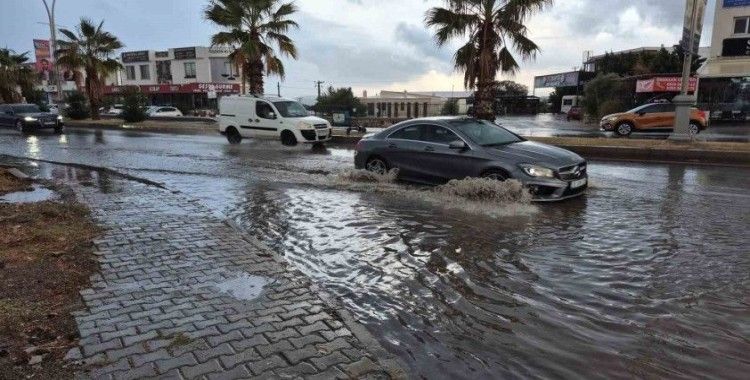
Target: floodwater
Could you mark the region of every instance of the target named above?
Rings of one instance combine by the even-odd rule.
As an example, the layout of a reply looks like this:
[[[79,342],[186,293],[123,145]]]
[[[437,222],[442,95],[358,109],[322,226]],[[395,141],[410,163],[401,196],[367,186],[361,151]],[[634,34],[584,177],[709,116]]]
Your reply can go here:
[[[389,350],[403,361],[414,378],[708,378],[745,378],[750,370],[750,242],[750,168],[606,162],[590,162],[592,186],[586,197],[555,204],[531,205],[484,203],[481,208],[492,210],[514,208],[513,212],[466,212],[447,201],[430,202],[430,190],[398,184],[340,183],[339,170],[351,167],[352,151],[342,146],[320,151],[256,143],[229,146],[219,137],[154,135],[142,133],[71,131],[65,137],[40,135],[23,138],[10,132],[0,132],[0,154],[107,167],[190,194],[270,246],[336,296]],[[22,162],[32,174],[61,179],[76,179],[108,191],[117,184],[108,175],[84,172],[42,162],[5,158]]]

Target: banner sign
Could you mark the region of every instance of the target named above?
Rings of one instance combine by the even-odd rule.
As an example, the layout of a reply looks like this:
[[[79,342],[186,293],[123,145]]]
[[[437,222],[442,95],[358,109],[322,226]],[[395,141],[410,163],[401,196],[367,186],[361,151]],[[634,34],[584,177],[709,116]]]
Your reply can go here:
[[[672,92],[681,92],[682,81],[681,77],[656,77],[650,79],[636,81],[636,93]],[[690,77],[688,92],[693,92],[697,89],[698,80],[696,77]]]
[[[723,0],[723,7],[727,8],[730,7],[735,7],[750,6],[750,0]]]
[[[138,87],[145,94],[184,94],[199,93],[236,94],[240,94],[240,85],[228,83],[190,83],[181,85],[177,84],[142,85]],[[104,94],[116,94],[121,93],[125,88],[133,86],[104,86]]]
[[[35,57],[36,61],[35,66],[36,71],[45,75],[52,71],[52,62],[53,62],[51,53],[50,42],[49,40],[44,40],[34,39],[33,41],[35,53]]]
[[[682,38],[679,45],[686,51],[691,51],[694,56],[698,54],[699,47],[702,33],[704,16],[707,0],[686,0],[686,9],[685,13]],[[691,29],[694,34],[691,47]]]
[[[746,56],[750,56],[750,38],[732,38],[723,40],[722,56],[729,57]]]
[[[194,47],[190,47],[188,48],[177,48],[173,49],[174,57],[175,60],[179,60],[196,59],[196,48]]]
[[[149,53],[146,49],[146,51],[142,51],[124,52],[120,55],[123,63],[145,62],[149,62]]]
[[[534,78],[534,87],[537,88],[562,87],[575,86],[579,85],[579,72],[575,71],[575,72],[562,73],[543,76],[538,76]]]

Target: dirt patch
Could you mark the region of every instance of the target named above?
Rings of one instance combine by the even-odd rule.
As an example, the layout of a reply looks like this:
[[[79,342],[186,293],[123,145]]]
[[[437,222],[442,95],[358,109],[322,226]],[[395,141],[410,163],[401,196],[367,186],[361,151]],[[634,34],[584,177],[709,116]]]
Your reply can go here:
[[[0,196],[9,193],[23,191],[28,191],[32,190],[31,181],[19,179],[11,174],[4,168],[0,168]]]
[[[86,208],[73,202],[62,203],[47,201],[38,203],[18,204],[0,204],[0,378],[72,378],[74,369],[63,359],[70,348],[76,346],[78,337],[76,324],[70,312],[84,308],[78,292],[89,284],[89,276],[98,269],[91,253],[91,241],[100,231],[93,223]]]

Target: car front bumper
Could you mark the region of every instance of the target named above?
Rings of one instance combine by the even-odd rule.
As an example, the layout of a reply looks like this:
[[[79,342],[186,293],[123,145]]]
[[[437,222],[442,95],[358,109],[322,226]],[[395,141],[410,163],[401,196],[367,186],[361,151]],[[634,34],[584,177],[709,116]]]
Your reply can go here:
[[[559,201],[584,195],[589,185],[589,179],[587,175],[573,180],[566,181],[557,179],[539,179],[535,178],[531,180],[523,181],[524,186],[529,190],[532,196],[532,200],[536,202],[550,202]],[[572,186],[579,181],[585,181],[582,185],[576,187]]]
[[[299,142],[304,143],[311,143],[326,142],[332,139],[332,128],[329,127],[325,129],[315,128],[317,129],[301,130],[299,132],[300,136],[297,136]],[[321,131],[325,131],[325,134],[321,133]]]
[[[614,125],[610,122],[600,122],[599,126],[601,131],[608,131],[610,132],[614,130]]]
[[[64,123],[58,120],[53,122],[51,121],[42,121],[38,120],[36,121],[23,121],[24,127],[28,129],[38,130],[43,129],[55,129],[64,127]]]

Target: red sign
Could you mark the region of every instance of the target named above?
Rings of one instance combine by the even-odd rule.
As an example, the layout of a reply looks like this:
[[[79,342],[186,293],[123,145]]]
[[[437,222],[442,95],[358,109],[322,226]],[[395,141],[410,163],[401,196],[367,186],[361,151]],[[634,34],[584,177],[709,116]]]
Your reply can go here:
[[[52,58],[49,40],[42,40],[34,39],[33,42],[34,46],[36,63],[35,64],[36,70],[40,73],[47,73],[52,71]]]
[[[148,94],[179,94],[202,93],[215,92],[219,94],[240,94],[240,85],[228,83],[189,83],[187,84],[170,84],[144,85],[138,86],[143,93]],[[104,86],[104,94],[116,94],[122,92],[125,88],[133,86]]]
[[[638,80],[636,83],[636,93],[667,92],[681,92],[682,81],[681,77],[656,77],[645,80]],[[698,78],[691,77],[689,82],[688,91],[693,92],[695,91],[698,83]]]

